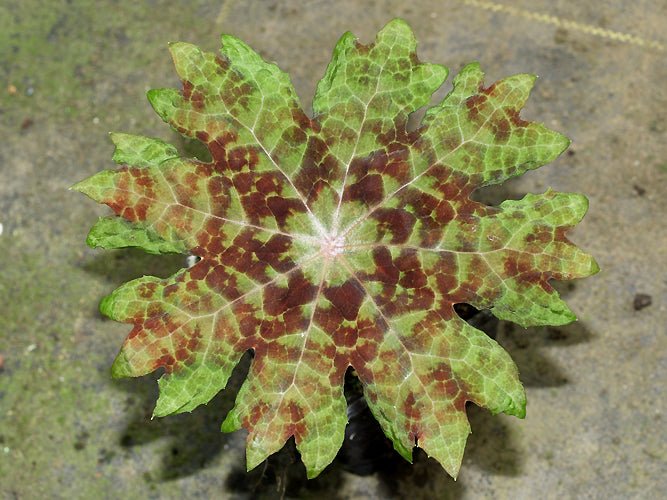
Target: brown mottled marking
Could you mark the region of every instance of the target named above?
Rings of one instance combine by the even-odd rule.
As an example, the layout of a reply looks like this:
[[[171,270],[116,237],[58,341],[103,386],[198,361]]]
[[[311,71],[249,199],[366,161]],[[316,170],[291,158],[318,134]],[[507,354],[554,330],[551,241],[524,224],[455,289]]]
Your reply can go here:
[[[278,196],[272,196],[266,199],[266,203],[268,208],[278,224],[281,230],[287,230],[287,220],[295,214],[305,212],[305,208],[302,202],[296,199],[289,199]]]
[[[305,420],[301,420],[294,424],[290,424],[287,437],[294,435],[295,443],[298,447],[309,434]]]
[[[302,332],[308,330],[310,319],[310,314],[305,307],[296,307],[286,311],[283,315],[286,330],[290,332]]]
[[[126,344],[133,339],[138,335],[144,331],[144,327],[140,325],[136,325],[132,330],[127,337],[125,341]],[[142,321],[146,318],[141,318],[140,321]]]
[[[265,414],[268,413],[271,408],[269,408],[268,404],[260,400],[254,404],[251,412],[244,412],[242,419],[242,426],[248,429],[252,429],[260,420],[262,420]],[[253,361],[254,364],[257,361]]]
[[[307,193],[307,202],[310,206],[316,201],[317,201],[321,193],[328,187],[330,187],[328,183],[322,180],[318,180],[313,184],[311,189]]]
[[[466,389],[464,384],[459,384],[461,385],[460,390],[453,402],[453,405],[456,410],[460,412],[465,412],[465,407],[468,400],[469,400],[467,395],[470,394],[470,391],[467,387]]]
[[[387,175],[402,183],[406,183],[409,179],[410,171],[410,164],[404,159],[400,157],[392,157],[387,163],[385,167],[381,172],[383,175]]]
[[[230,63],[227,57],[222,57],[218,55],[215,55],[215,61],[217,65],[216,71],[218,71],[218,74],[224,76],[228,75],[228,71],[230,67]],[[231,74],[232,77],[238,77],[234,74]]]
[[[466,99],[465,104],[468,110],[468,119],[473,122],[477,122],[481,120],[480,113],[479,111],[489,98],[483,94],[476,94]]]
[[[355,350],[358,356],[366,362],[369,362],[375,359],[378,353],[379,346],[382,340],[383,332],[370,320],[357,320],[358,338]]]
[[[389,284],[397,284],[400,277],[400,271],[394,264],[389,250],[384,246],[378,246],[373,248],[372,253],[373,260],[377,270],[371,275],[364,273],[359,273],[359,276],[370,281],[377,281]]]
[[[354,178],[361,178],[368,175],[370,163],[370,157],[366,157],[362,158],[353,158],[349,166],[348,171],[348,176]],[[383,151],[379,151],[372,154],[371,156],[376,155],[381,156],[386,160],[386,153]]]
[[[402,406],[403,414],[407,417],[408,421],[416,421],[420,420],[421,416],[421,404],[417,404],[416,399],[414,394],[411,390],[404,401]],[[411,422],[406,422],[406,426],[414,427],[415,424]],[[413,427],[413,429],[410,434],[417,434]]]
[[[264,308],[266,313],[272,316],[278,316],[291,308],[300,306],[308,303],[313,300],[317,291],[317,287],[308,281],[304,276],[302,270],[297,270],[289,275],[287,288],[273,284],[268,284],[264,289]]]
[[[281,140],[286,143],[295,146],[303,143],[307,141],[308,137],[307,133],[301,128],[296,126],[292,126],[285,129],[281,137]]]
[[[189,100],[195,110],[200,111],[204,109],[205,105],[205,98],[201,91],[193,91],[189,97]]]
[[[285,345],[278,342],[269,342],[268,345],[266,356],[270,359],[272,363],[278,363],[282,364],[287,363],[292,363],[299,360],[298,353],[295,349],[291,349]]]
[[[131,207],[125,207],[122,211],[120,215],[121,215],[125,218],[131,221],[137,221],[137,218],[136,218],[134,209]]]
[[[320,326],[323,331],[330,332],[332,336],[341,326],[344,321],[344,319],[339,311],[335,308],[326,309],[320,306],[318,306],[315,310],[313,318],[313,322],[319,326]]]
[[[452,379],[452,373],[450,367],[444,363],[440,363],[431,373],[434,379],[438,381],[446,381]]]
[[[442,251],[438,253],[438,258],[433,268],[432,273],[435,277],[436,285],[440,293],[447,295],[458,287],[458,280],[457,276],[459,271],[457,261],[454,253]]]
[[[195,134],[196,138],[207,145],[210,141],[210,135],[207,131],[203,130],[199,130],[195,132]]]
[[[224,265],[219,265],[212,268],[207,275],[205,280],[208,287],[215,291],[220,293],[224,293],[228,287],[228,283],[231,276]]]
[[[485,89],[482,84],[481,86],[480,84],[480,92],[486,96],[494,98],[499,96],[500,94],[500,90],[497,85],[498,82],[495,82]]]
[[[382,201],[384,194],[382,176],[375,174],[365,176],[355,183],[346,187],[343,196],[343,202],[354,201],[359,201],[368,206],[374,205]]]
[[[148,209],[151,204],[151,202],[145,198],[142,197],[137,203],[135,207],[135,215],[137,221],[145,221],[148,213]]]
[[[284,322],[276,319],[270,320],[262,320],[258,329],[258,333],[260,337],[266,341],[272,341],[281,337],[286,334],[286,330]],[[269,344],[269,350],[271,345]]]
[[[292,239],[284,235],[274,235],[262,246],[254,252],[260,262],[268,264],[276,271],[286,273],[296,265],[287,253],[290,248]]]
[[[316,128],[315,132],[319,132],[320,130],[319,124],[309,118],[308,116],[298,105],[294,104],[290,109],[292,120],[304,131],[312,130]]]
[[[220,234],[214,234],[209,236],[210,237],[205,247],[202,248],[206,251],[206,255],[213,256],[221,255],[226,249],[224,242]]]
[[[267,195],[273,193],[279,194],[281,191],[281,179],[275,174],[265,174],[258,176],[255,182],[255,186],[258,192],[262,193],[263,195]]]
[[[332,338],[336,345],[340,348],[351,348],[355,346],[358,338],[358,333],[356,329],[352,326],[341,326],[333,332]]]
[[[503,115],[499,118],[495,118],[490,122],[490,126],[491,130],[495,137],[495,140],[500,143],[505,143],[509,138],[511,130],[510,129],[510,123]],[[497,115],[501,113],[497,112],[494,114]]]
[[[516,255],[510,254],[504,261],[504,275],[510,277],[516,276],[519,272],[518,265],[516,259]]]
[[[237,174],[232,177],[233,184],[239,195],[247,195],[254,186],[254,179],[255,175],[250,172],[242,172]]]
[[[169,299],[169,296],[175,293],[179,290],[181,284],[177,283],[173,283],[163,288],[162,294],[163,298],[168,299]]]
[[[378,236],[381,240],[387,232],[391,235],[391,243],[396,244],[405,243],[410,236],[416,220],[415,216],[406,210],[390,208],[378,208],[369,216],[378,221]]]
[[[165,368],[166,373],[171,373],[176,363],[176,359],[170,354],[166,353],[159,357],[155,362],[154,369],[161,367]]]
[[[254,170],[259,158],[257,150],[252,147],[240,146],[227,151],[227,162],[230,169],[235,172],[238,172],[247,167],[250,170]]]
[[[190,355],[191,354],[186,347],[179,347],[176,351],[174,356],[176,361],[181,362],[183,362],[187,360],[187,359]]]
[[[217,218],[209,217],[205,220],[203,232],[212,238],[220,237],[224,235],[225,233],[223,228],[225,224],[224,222]]]
[[[519,275],[519,280],[524,283],[537,284],[543,282],[543,273],[539,271],[531,270],[526,270]]]
[[[351,321],[356,319],[360,307],[365,297],[365,292],[357,280],[350,278],[340,286],[328,287],[324,290],[324,295],[341,314],[346,320]]]
[[[361,44],[358,40],[354,40],[354,46],[360,55],[368,55],[371,50],[375,47],[375,42],[371,43],[367,45]]]
[[[571,244],[570,240],[567,238],[566,233],[572,228],[569,226],[559,226],[555,228],[553,236],[554,241],[560,242],[562,243]]]
[[[427,283],[427,277],[425,273],[421,270],[412,270],[407,272],[406,272],[399,282],[400,285],[405,288],[419,288],[424,287]]]
[[[266,204],[266,198],[257,192],[253,192],[241,197],[241,203],[246,214],[250,222],[254,225],[261,225],[261,219],[272,216],[271,210]]]
[[[186,99],[190,99],[192,93],[194,89],[194,85],[191,81],[187,80],[182,80],[183,86],[184,88],[182,94],[185,98]]]
[[[234,245],[225,249],[219,260],[225,262],[225,264],[239,272],[243,273],[247,273],[251,265],[253,264],[252,253],[241,247]]]
[[[238,136],[236,132],[232,130],[227,130],[219,136],[214,138],[211,140],[207,133],[203,133],[207,135],[202,136],[201,141],[206,143],[213,159],[213,161],[216,165],[216,170],[220,172],[227,170],[229,167],[227,160],[227,150],[229,144],[237,142]]]
[[[222,204],[224,206],[229,204],[224,202],[228,199],[227,193],[228,189],[227,180],[219,176],[213,176],[208,179],[207,184],[207,190],[209,195],[215,199],[215,204]],[[216,206],[216,211],[220,211]]]
[[[451,378],[445,381],[444,388],[446,394],[453,397],[457,399],[460,397],[461,390],[457,381]]]
[[[527,127],[531,123],[520,119],[519,115],[519,111],[512,109],[506,109],[505,112],[510,121],[514,127],[523,128]]]
[[[262,260],[269,262],[276,259],[276,257],[287,252],[291,246],[292,240],[291,238],[285,235],[281,235],[277,234],[272,236],[266,243],[255,249],[256,256]]]
[[[316,199],[322,187],[333,182],[341,177],[342,174],[339,162],[329,151],[328,146],[320,138],[310,137],[308,143],[308,149],[298,173],[294,178],[294,186],[301,192],[306,193],[310,193],[308,200],[309,203]],[[321,185],[320,189],[313,191],[313,185]]]
[[[394,261],[394,265],[402,272],[408,272],[406,271],[416,270],[421,268],[421,263],[419,259],[417,251],[412,249],[404,249]]]
[[[257,319],[258,315],[258,312],[255,307],[242,301],[238,301],[233,304],[232,309],[238,323],[240,334],[245,338],[251,340],[255,337],[258,331],[261,321]],[[256,348],[258,348],[262,344],[257,344]],[[256,359],[259,359],[256,355]]]

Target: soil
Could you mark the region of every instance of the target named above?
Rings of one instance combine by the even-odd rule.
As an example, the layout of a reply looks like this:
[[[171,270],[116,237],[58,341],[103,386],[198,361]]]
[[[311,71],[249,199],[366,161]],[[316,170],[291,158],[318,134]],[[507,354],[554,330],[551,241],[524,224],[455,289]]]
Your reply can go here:
[[[37,0],[5,0],[0,7],[0,446],[0,499],[63,498],[332,498],[443,499],[516,498],[661,498],[667,490],[667,219],[667,171],[665,125],[665,3],[657,0],[582,2],[572,0],[462,1],[214,1],[192,0],[188,2],[77,0],[45,3]],[[501,322],[496,337],[515,359],[527,390],[528,412],[525,421],[469,406],[472,429],[459,479],[453,482],[435,461],[416,451],[414,465],[394,460],[367,475],[338,460],[314,480],[306,481],[296,453],[290,446],[251,474],[244,472],[244,433],[223,434],[218,431],[250,360],[240,366],[232,387],[192,413],[151,420],[159,373],[133,380],[112,381],[109,368],[129,328],[104,318],[97,310],[98,301],[125,281],[147,274],[166,277],[184,264],[181,257],[151,256],[133,250],[105,251],[85,247],[85,233],[106,210],[68,187],[102,169],[114,168],[109,130],[159,137],[196,153],[153,113],[144,95],[148,89],[179,86],[165,43],[184,40],[217,51],[220,33],[234,34],[289,73],[306,110],[339,36],[349,29],[366,44],[393,17],[402,17],[416,30],[421,60],[446,64],[454,76],[467,62],[478,61],[490,82],[511,74],[529,72],[541,76],[522,117],[544,123],[573,139],[569,151],[550,165],[477,195],[490,203],[548,189],[585,193],[591,202],[587,217],[571,234],[572,241],[594,255],[602,270],[596,277],[556,285],[580,321],[564,327],[527,329]],[[445,85],[434,98],[439,100],[451,86]]]

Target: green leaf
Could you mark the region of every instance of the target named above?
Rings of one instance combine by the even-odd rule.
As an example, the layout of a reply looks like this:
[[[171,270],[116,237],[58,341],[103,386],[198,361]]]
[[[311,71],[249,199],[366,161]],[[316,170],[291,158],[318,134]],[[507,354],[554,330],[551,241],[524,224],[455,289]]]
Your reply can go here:
[[[137,167],[155,167],[172,158],[178,158],[178,154],[174,146],[159,139],[145,137],[121,133],[112,133],[111,137],[116,147],[113,158],[114,161],[119,164],[128,164]]]
[[[342,443],[347,419],[343,383],[349,365],[358,373],[368,405],[399,453],[410,461],[416,444],[456,477],[470,429],[465,413],[466,402],[524,418],[526,401],[515,363],[497,343],[456,315],[454,304],[467,303],[524,326],[565,324],[576,318],[548,282],[590,276],[599,270],[593,258],[573,245],[564,235],[581,220],[588,206],[584,196],[551,191],[488,208],[468,197],[478,187],[496,184],[552,161],[569,145],[566,137],[518,117],[536,77],[516,74],[485,88],[478,64],[468,65],[455,77],[453,89],[442,102],[430,108],[417,131],[407,130],[408,115],[426,104],[447,76],[447,68],[418,61],[414,36],[404,20],[388,22],[371,45],[362,45],[348,32],[340,39],[313,101],[314,118],[305,115],[287,76],[235,37],[223,36],[221,57],[180,42],[169,46],[185,90],[151,90],[147,96],[157,113],[181,134],[201,140],[211,152],[211,162],[179,157],[174,147],[159,140],[113,133],[119,170],[101,172],[73,187],[111,208],[116,215],[97,221],[87,243],[105,248],[136,246],[152,253],[181,252],[200,256],[200,262],[165,279],[146,276],[123,285],[99,305],[104,314],[134,326],[114,364],[113,376],[139,376],[164,367],[155,416],[190,411],[223,389],[240,358],[248,349],[255,352],[250,372],[222,426],[224,432],[247,428],[247,466],[253,468],[294,437],[310,478],[316,476],[334,459]]]
[[[150,227],[146,227],[118,216],[109,217],[99,218],[97,223],[90,230],[86,242],[91,248],[116,249],[114,248],[136,247],[152,254],[187,253],[187,248],[179,242],[172,242],[164,238]]]

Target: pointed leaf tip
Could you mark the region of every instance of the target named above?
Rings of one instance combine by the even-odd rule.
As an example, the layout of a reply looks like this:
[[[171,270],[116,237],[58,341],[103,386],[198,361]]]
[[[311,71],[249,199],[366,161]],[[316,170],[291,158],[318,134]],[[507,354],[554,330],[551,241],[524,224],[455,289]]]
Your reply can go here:
[[[115,303],[114,292],[110,295],[103,297],[100,301],[98,307],[101,313],[110,318],[114,320],[114,307]]]
[[[136,376],[125,354],[121,351],[115,359],[111,369],[111,374],[114,379]]]

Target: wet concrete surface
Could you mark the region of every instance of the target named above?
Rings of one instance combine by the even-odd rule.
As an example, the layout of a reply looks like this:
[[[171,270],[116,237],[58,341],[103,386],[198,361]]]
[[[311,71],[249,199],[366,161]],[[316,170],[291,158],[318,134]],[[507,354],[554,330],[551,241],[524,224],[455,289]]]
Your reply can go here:
[[[105,2],[90,0],[45,3],[34,0],[10,0],[0,5],[0,224],[0,498],[277,498],[476,498],[660,498],[667,490],[667,429],[666,421],[667,334],[667,162],[665,154],[665,7],[663,2],[481,1],[366,2],[352,1]],[[573,139],[571,149],[550,165],[480,195],[491,202],[547,189],[587,194],[590,212],[570,237],[596,259],[603,271],[591,278],[556,285],[581,321],[564,327],[523,329],[502,322],[496,337],[516,361],[527,389],[528,411],[525,421],[469,407],[472,430],[459,478],[455,483],[435,462],[416,452],[415,465],[389,460],[375,474],[361,475],[337,461],[315,480],[306,481],[294,451],[289,448],[249,475],[244,468],[244,433],[221,434],[218,426],[233,403],[234,386],[191,414],[149,420],[157,393],[156,375],[113,382],[108,369],[130,327],[103,318],[97,310],[98,301],[122,283],[145,274],[167,276],[184,264],[179,256],[149,256],[133,250],[105,251],[85,247],[86,231],[106,210],[67,187],[101,169],[113,168],[109,130],[160,137],[188,148],[152,111],[145,98],[146,89],[179,86],[165,43],[180,40],[218,51],[220,33],[234,34],[289,73],[306,110],[339,36],[349,29],[366,44],[392,17],[403,17],[416,32],[421,60],[447,65],[453,77],[467,62],[478,61],[490,82],[515,73],[528,72],[541,76],[522,117],[544,123]],[[237,388],[245,368],[240,367],[235,382]]]

